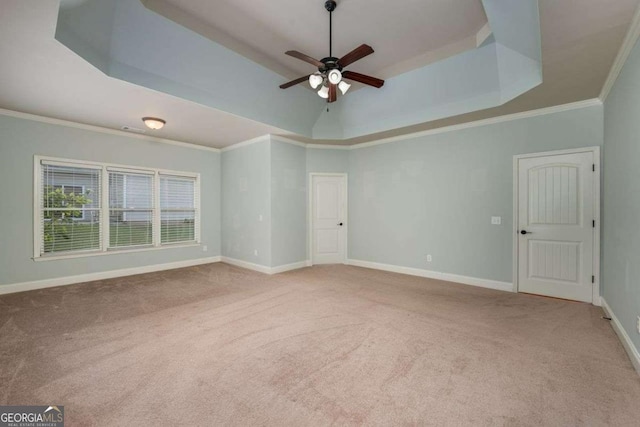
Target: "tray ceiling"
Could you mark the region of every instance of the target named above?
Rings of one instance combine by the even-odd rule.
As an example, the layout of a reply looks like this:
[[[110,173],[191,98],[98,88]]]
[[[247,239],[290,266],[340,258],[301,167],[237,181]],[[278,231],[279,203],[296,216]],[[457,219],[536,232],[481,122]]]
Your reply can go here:
[[[61,13],[83,6],[88,0],[41,0],[37,9],[22,0],[3,0],[0,19],[0,108],[4,108],[117,129],[124,125],[140,127],[142,115],[154,115],[166,118],[169,125],[153,135],[209,146],[222,147],[268,133],[279,134],[309,142],[345,145],[523,111],[594,98],[598,96],[638,5],[638,0],[618,0],[611,2],[596,0],[539,0],[543,82],[527,92],[500,105],[443,118],[398,126],[364,135],[339,139],[306,137],[301,133],[248,118],[243,114],[213,108],[206,103],[185,99],[105,75],[96,64],[90,63],[54,39],[59,7]],[[390,14],[388,19],[377,22],[371,32],[352,39],[356,45],[365,42],[372,44],[377,53],[362,61],[354,70],[375,74],[374,66],[392,75],[468,51],[477,25],[467,23],[469,31],[455,51],[456,42],[446,44],[464,32],[451,32],[437,43],[444,47],[428,48],[416,56],[407,50],[399,61],[402,67],[395,71],[372,61],[384,47],[377,46],[371,41],[378,37],[392,39],[395,33],[402,34],[403,22],[392,19]],[[218,43],[284,77],[278,83],[286,81],[285,77],[296,77],[305,66],[283,55],[280,48],[273,48],[272,52],[260,49],[253,36],[247,37],[213,26],[214,19],[200,13],[201,27],[190,29],[200,34],[219,35]],[[217,2],[164,0],[145,0],[146,8],[165,15],[179,11],[185,20],[195,14],[188,7],[215,3],[243,14],[243,6],[260,9],[247,18],[264,29],[270,25],[273,3],[264,1],[244,2],[221,1]],[[300,39],[292,46],[287,38],[288,26],[284,32],[273,31],[287,49],[298,49],[314,55],[316,49],[326,49],[326,37]],[[435,17],[437,8],[449,4],[467,6],[466,2],[403,1],[391,3],[394,9],[421,7],[421,17]],[[335,16],[336,52],[340,49],[341,28],[356,28],[338,20],[359,0],[342,0]],[[307,25],[328,26],[326,14],[321,3],[316,12],[306,12],[303,22]],[[291,7],[316,7],[316,0],[291,2]],[[311,94],[300,88],[302,100]],[[308,34],[315,35],[318,29],[308,28]],[[421,30],[411,26],[406,33]],[[88,22],[84,22],[90,30],[96,29]],[[380,12],[379,8],[370,10],[372,14]],[[118,0],[101,3],[116,4]],[[367,4],[380,4],[371,0]]]

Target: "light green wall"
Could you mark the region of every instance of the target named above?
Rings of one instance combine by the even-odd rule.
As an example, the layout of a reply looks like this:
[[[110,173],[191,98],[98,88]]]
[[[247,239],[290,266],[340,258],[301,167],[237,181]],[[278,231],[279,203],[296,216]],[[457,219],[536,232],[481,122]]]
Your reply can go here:
[[[273,140],[242,147],[223,153],[223,212],[232,208],[226,203],[239,197],[238,189],[227,184],[227,171],[244,174],[251,169],[258,193],[252,201],[260,200],[260,206],[271,206],[270,220],[256,235],[248,225],[241,227],[246,236],[242,243],[236,238],[228,240],[230,222],[223,218],[223,254],[234,258],[274,267],[308,259],[308,178],[310,172],[347,173],[349,189],[349,258],[506,282],[512,282],[513,156],[519,154],[603,145],[603,109],[601,105],[415,138],[350,150],[306,148]],[[271,248],[271,258],[256,261],[249,254],[258,243]],[[248,194],[244,213],[253,218],[262,208],[252,206]],[[490,216],[502,216],[502,226],[490,226]],[[238,254],[231,254],[230,247],[239,244]],[[271,176],[271,188],[264,185],[266,176]],[[434,256],[431,263],[426,262],[426,254]],[[250,224],[248,220],[237,224]]]
[[[266,136],[262,141],[224,151],[222,157],[222,203],[223,207],[222,222],[222,255],[268,267],[276,267],[306,261],[308,257],[308,175],[312,172],[346,173],[349,167],[347,149],[316,149],[283,142],[277,137]],[[253,255],[256,248],[259,252],[258,256]],[[259,221],[259,215],[263,215],[263,222]]]
[[[333,173],[348,173],[349,165],[349,161],[348,150],[340,149],[333,149],[323,148],[319,149],[315,148],[306,148],[306,162],[307,174],[312,172]]]
[[[270,193],[271,171],[271,152],[269,139],[265,137],[263,141],[222,152],[222,255],[235,259],[266,266],[271,266],[271,197]],[[259,252],[256,256],[254,251]]]
[[[507,282],[512,282],[513,196],[513,156],[518,154],[603,145],[603,106],[591,107],[426,136],[349,151],[349,258]],[[490,225],[490,216],[502,216],[502,226]],[[426,262],[427,253],[434,257],[431,263]]]
[[[306,148],[292,144],[271,140],[271,266],[275,267],[300,262],[306,260],[306,208],[307,202],[306,179]]]
[[[0,285],[17,283],[150,265],[215,256],[220,254],[220,153],[177,146],[122,136],[0,115],[0,193],[4,201],[0,204]],[[84,160],[201,173],[202,244],[208,246],[208,252],[203,252],[201,247],[170,248],[142,252],[50,261],[33,261],[33,174],[34,154],[71,159]]]
[[[636,328],[637,316],[640,316],[640,142],[640,45],[636,44],[605,103],[605,127],[604,162],[603,263],[602,268],[603,296],[635,345],[640,351],[640,335]]]

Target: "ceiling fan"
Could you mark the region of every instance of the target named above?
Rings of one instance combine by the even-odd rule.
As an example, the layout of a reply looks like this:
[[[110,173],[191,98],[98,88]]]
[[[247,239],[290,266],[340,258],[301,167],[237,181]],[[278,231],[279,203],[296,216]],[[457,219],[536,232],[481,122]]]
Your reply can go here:
[[[343,71],[344,68],[357,61],[373,53],[373,48],[367,44],[363,44],[340,58],[333,57],[332,52],[332,12],[336,9],[337,5],[336,1],[332,0],[325,1],[325,9],[330,13],[329,56],[319,60],[313,58],[300,52],[293,50],[284,53],[288,55],[304,61],[318,67],[318,71],[312,74],[304,76],[284,84],[280,85],[280,89],[285,89],[308,80],[312,88],[315,89],[322,85],[322,87],[317,92],[319,96],[326,99],[330,103],[335,102],[337,98],[337,89],[339,89],[343,95],[347,92],[351,85],[342,79],[355,81],[378,88],[383,86],[384,80],[351,71]]]

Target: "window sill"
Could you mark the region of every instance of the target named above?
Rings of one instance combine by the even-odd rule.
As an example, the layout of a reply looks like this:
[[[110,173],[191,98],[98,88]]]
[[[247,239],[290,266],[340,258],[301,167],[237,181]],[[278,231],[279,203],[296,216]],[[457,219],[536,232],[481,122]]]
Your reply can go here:
[[[45,255],[32,258],[35,262],[51,261],[67,259],[82,258],[100,256],[105,256],[117,254],[126,254],[142,252],[149,252],[169,249],[182,248],[197,247],[202,245],[196,242],[197,243],[189,243],[181,244],[183,243],[167,244],[162,246],[158,246],[130,249],[112,249],[105,251],[96,251],[78,252],[66,254],[50,255]]]

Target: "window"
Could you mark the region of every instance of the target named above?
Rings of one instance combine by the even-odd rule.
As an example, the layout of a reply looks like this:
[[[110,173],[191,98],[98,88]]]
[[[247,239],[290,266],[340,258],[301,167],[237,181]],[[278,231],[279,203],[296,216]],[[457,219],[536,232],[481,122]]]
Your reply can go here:
[[[161,218],[161,241],[163,244],[168,243],[187,242],[195,240],[196,194],[196,182],[194,178],[188,178],[176,176],[160,175],[160,196]]]
[[[41,216],[41,254],[70,251],[91,250],[100,249],[100,193],[101,173],[100,169],[83,167],[58,165],[51,163],[43,163],[41,170],[42,191],[41,196],[42,209]]]
[[[125,249],[137,249],[154,248],[176,244],[194,244],[199,242],[199,175],[86,162],[41,158],[36,156],[36,192],[39,202],[35,210],[36,235],[34,245],[35,258],[51,256],[77,256],[121,251]]]
[[[153,228],[154,204],[153,181],[155,177],[151,174],[136,173],[113,171],[109,170],[109,248],[140,246],[148,246],[153,244]]]

